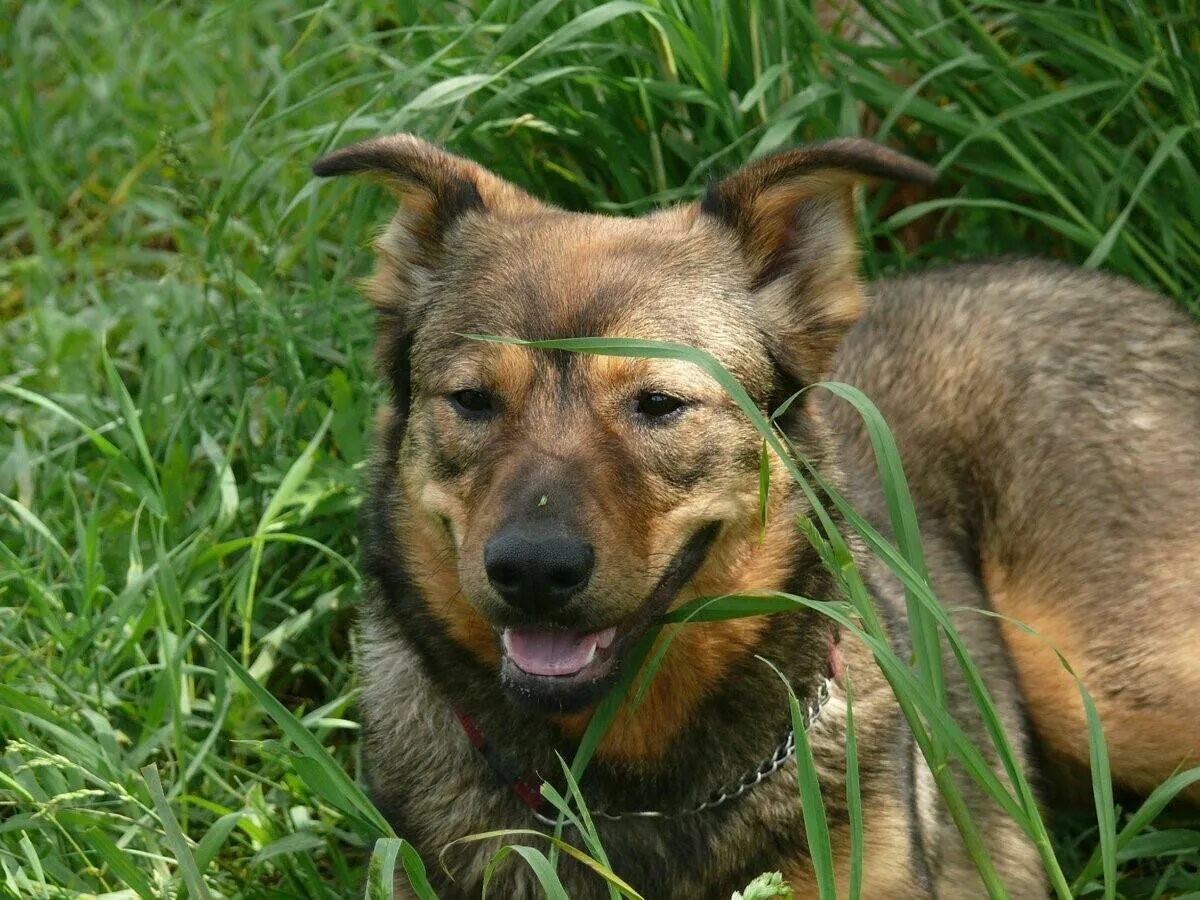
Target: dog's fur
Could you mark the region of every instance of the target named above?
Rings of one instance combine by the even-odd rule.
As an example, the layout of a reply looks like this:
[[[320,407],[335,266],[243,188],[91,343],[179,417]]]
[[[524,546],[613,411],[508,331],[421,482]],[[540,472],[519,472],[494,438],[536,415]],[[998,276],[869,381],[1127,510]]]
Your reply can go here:
[[[1061,650],[1096,697],[1118,782],[1145,791],[1184,762],[1200,763],[1200,606],[1193,585],[1200,580],[1200,331],[1172,304],[1121,279],[1030,260],[972,264],[870,285],[870,312],[858,274],[852,190],[863,177],[926,181],[930,170],[887,149],[858,140],[833,141],[756,162],[711,187],[702,201],[633,220],[569,213],[542,204],[484,169],[406,135],[349,146],[316,163],[317,175],[362,172],[385,182],[401,206],[377,244],[378,266],[366,289],[379,315],[378,357],[392,394],[379,419],[374,481],[365,511],[367,595],[360,630],[365,763],[374,797],[402,835],[418,847],[444,897],[476,896],[496,839],[450,849],[451,882],[436,859],[456,837],[495,829],[539,826],[466,739],[453,710],[464,710],[505,760],[562,786],[556,752],[569,760],[592,704],[612,677],[570,694],[513,681],[503,659],[497,629],[526,622],[488,587],[482,545],[519,508],[582,530],[596,549],[595,571],[585,591],[544,622],[581,631],[621,623],[613,671],[652,615],[696,597],[776,589],[835,600],[834,582],[793,523],[811,509],[775,459],[768,522],[761,528],[758,491],[761,438],[712,379],[683,362],[571,354],[467,339],[474,332],[530,339],[589,336],[641,337],[690,344],[712,353],[768,412],[800,387],[828,377],[857,384],[879,405],[897,436],[915,498],[932,581],[984,675],[1008,735],[1031,766],[1034,738],[1053,764],[1087,765],[1087,729],[1078,691],[1050,648],[1007,622],[961,608],[988,608],[1031,625]],[[755,656],[769,658],[802,694],[814,689],[834,659],[838,686],[810,733],[843,891],[849,855],[845,793],[845,683],[851,678],[865,808],[865,897],[959,897],[983,893],[978,877],[870,651],[814,611],[682,627],[642,703],[630,717],[619,713],[582,785],[592,808],[681,810],[768,759],[788,721],[780,679]],[[781,870],[800,896],[815,895],[793,767],[787,765],[736,800],[694,816],[597,823],[614,871],[651,897],[726,897],[762,871]],[[887,522],[869,443],[856,412],[810,391],[781,421],[797,448],[881,527]],[[1045,896],[1039,857],[1024,833],[964,776],[957,781],[1011,897]],[[903,592],[884,567],[856,548],[859,564],[895,644],[906,654]],[[666,425],[635,420],[631,399],[650,389],[689,400],[684,413]],[[456,416],[446,394],[478,386],[502,398],[484,424]],[[991,748],[966,686],[951,676],[948,707],[979,747]],[[531,871],[512,863],[496,872],[495,896],[536,897]],[[569,861],[559,868],[572,897],[606,896],[595,874]]]

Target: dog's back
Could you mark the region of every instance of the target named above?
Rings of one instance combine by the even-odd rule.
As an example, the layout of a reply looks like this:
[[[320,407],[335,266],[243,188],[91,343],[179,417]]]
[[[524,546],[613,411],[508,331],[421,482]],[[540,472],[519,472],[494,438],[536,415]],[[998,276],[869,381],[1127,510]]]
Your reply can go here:
[[[857,384],[880,406],[898,441],[925,534],[939,535],[967,571],[978,578],[997,613],[1029,624],[1057,648],[1089,686],[1105,727],[1115,779],[1129,787],[1150,790],[1186,759],[1200,763],[1200,665],[1195,654],[1200,642],[1200,452],[1200,333],[1179,308],[1128,281],[1052,263],[1016,260],[966,265],[875,284],[872,311],[848,334],[833,378]],[[1046,643],[1005,622],[1003,630],[1033,726],[1047,755],[1060,762],[1088,764],[1087,727],[1078,688]],[[844,460],[853,484],[875,484],[870,451],[854,413],[844,404],[829,402],[837,432],[846,436]]]

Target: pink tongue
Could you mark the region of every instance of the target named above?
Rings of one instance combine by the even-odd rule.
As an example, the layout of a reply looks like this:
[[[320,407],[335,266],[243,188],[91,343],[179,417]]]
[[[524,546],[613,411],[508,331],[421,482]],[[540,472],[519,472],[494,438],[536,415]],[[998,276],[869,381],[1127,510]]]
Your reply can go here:
[[[587,666],[595,658],[597,647],[609,647],[615,635],[615,627],[589,633],[568,632],[529,628],[508,628],[503,631],[502,639],[506,653],[517,667],[529,674],[544,676],[567,676],[576,674]]]

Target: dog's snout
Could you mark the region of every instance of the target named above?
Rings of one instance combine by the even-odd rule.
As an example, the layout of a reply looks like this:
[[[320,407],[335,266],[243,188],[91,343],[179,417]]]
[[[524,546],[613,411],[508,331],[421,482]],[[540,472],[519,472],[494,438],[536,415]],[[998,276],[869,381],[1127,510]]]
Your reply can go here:
[[[575,535],[559,530],[526,530],[511,526],[503,529],[488,541],[484,550],[484,566],[490,583],[505,602],[530,613],[547,613],[562,606],[585,587],[590,579],[594,563],[594,552],[592,546]]]

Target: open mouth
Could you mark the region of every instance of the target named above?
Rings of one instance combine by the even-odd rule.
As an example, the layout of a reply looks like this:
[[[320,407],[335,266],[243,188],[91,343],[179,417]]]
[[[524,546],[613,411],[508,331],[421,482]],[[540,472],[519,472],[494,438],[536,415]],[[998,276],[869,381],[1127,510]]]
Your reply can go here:
[[[591,668],[604,668],[611,657],[611,649],[618,630],[613,626],[598,631],[578,632],[531,628],[506,628],[502,633],[502,643],[505,655],[517,668],[528,675],[566,678],[579,676]]]
[[[500,635],[502,651],[501,680],[512,696],[523,705],[541,713],[568,713],[580,711],[600,698],[616,680],[627,645],[644,631],[644,626],[628,629],[611,626],[595,631],[576,631],[537,627],[521,626],[504,628]]]
[[[536,625],[505,626],[499,634],[502,651],[501,680],[515,700],[540,712],[568,713],[581,711],[599,699],[616,681],[627,652],[666,609],[677,594],[698,570],[718,529],[716,522],[697,530],[677,553],[640,610],[630,621],[591,631],[573,630]]]

